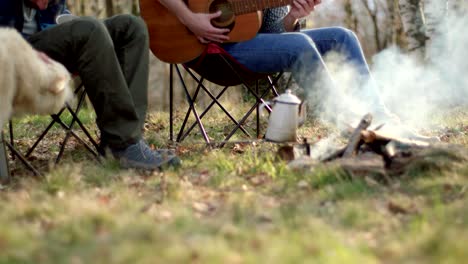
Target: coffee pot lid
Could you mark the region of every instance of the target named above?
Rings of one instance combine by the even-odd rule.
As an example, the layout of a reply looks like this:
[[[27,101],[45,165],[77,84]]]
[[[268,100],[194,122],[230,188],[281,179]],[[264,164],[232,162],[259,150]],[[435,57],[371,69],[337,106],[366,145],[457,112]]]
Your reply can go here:
[[[301,101],[298,97],[293,94],[292,93],[290,89],[287,89],[285,92],[274,99],[272,99],[276,102],[288,104],[300,104],[301,102]]]

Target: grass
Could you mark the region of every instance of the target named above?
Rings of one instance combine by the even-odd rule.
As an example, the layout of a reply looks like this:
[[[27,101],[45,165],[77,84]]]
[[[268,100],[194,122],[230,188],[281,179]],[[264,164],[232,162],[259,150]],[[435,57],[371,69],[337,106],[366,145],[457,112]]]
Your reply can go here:
[[[0,263],[464,263],[468,256],[466,245],[468,241],[468,164],[460,163],[456,166],[430,166],[430,162],[416,165],[410,172],[388,184],[374,181],[371,177],[353,180],[342,169],[323,166],[313,170],[290,170],[286,163],[275,158],[276,146],[267,142],[254,146],[250,144],[231,144],[222,149],[210,149],[200,142],[201,136],[192,136],[176,147],[183,161],[182,167],[161,172],[147,173],[119,169],[116,161],[108,160],[98,163],[89,156],[81,145],[74,140],[66,147],[64,159],[59,165],[53,167],[48,161],[56,152],[62,133],[55,126],[45,146],[41,146],[31,159],[46,173],[43,179],[32,177],[18,162],[11,163],[14,174],[13,183],[0,187]],[[468,146],[468,111],[458,109],[445,113],[437,118],[432,129],[423,132],[430,134],[443,134],[444,141]],[[156,147],[167,147],[168,113],[152,113],[148,119],[146,135],[148,142]],[[37,132],[47,126],[48,119],[41,117],[28,117],[14,121],[19,146],[23,148],[32,142]],[[329,135],[334,129],[311,120],[299,133],[315,140]],[[206,119],[215,139],[221,139],[228,121],[207,114]],[[96,134],[91,111],[84,111],[85,123]],[[183,118],[182,112],[177,114],[178,121]]]

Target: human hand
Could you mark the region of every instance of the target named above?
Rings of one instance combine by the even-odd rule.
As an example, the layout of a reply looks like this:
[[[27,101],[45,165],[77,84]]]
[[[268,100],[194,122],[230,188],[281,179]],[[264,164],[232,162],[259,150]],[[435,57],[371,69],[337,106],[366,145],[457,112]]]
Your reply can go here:
[[[315,6],[321,3],[321,0],[294,0],[291,6],[291,7],[290,11],[288,15],[292,18],[295,19],[299,19],[308,16],[315,8]]]
[[[230,39],[226,34],[231,30],[227,29],[219,28],[215,27],[211,24],[211,20],[220,16],[222,11],[218,11],[218,12],[210,14],[204,13],[193,13],[184,23],[189,29],[193,34],[195,34],[199,41],[202,43],[216,42],[221,43]]]

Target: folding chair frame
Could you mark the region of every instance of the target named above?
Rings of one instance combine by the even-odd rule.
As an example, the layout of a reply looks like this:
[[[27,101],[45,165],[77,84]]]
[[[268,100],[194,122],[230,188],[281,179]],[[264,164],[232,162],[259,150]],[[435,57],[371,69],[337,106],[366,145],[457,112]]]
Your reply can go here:
[[[61,144],[59,152],[55,160],[55,164],[58,164],[63,156],[66,145],[71,136],[72,136],[85,146],[88,151],[97,159],[99,146],[90,133],[77,116],[83,105],[85,100],[86,94],[83,84],[80,84],[75,90],[75,96],[78,100],[75,110],[67,103],[58,113],[50,115],[52,120],[44,131],[39,136],[35,142],[24,156],[15,148],[13,128],[12,122],[9,123],[9,130],[10,142],[4,142],[11,152],[13,160],[16,156],[35,176],[39,176],[42,174],[29,163],[27,159],[34,151],[39,144],[44,138],[56,122],[67,132]],[[95,150],[74,131],[73,130],[75,123],[79,126],[93,146],[94,146]],[[67,110],[72,115],[72,119],[69,124],[67,124],[61,120],[60,115]]]
[[[267,95],[268,92],[272,91],[275,96],[279,96],[275,86],[282,75],[282,72],[273,80],[269,75],[265,75],[266,80],[268,80],[269,86],[260,96],[259,93],[259,78],[255,82],[255,90],[253,90],[234,68],[231,63],[221,56],[221,57],[240,81],[243,86],[256,98],[256,102],[238,122],[219,102],[219,99],[230,86],[224,86],[219,93],[215,96],[203,85],[204,77],[197,78],[189,68],[184,65],[182,66],[197,83],[197,87],[192,97],[189,92],[178,65],[174,64],[170,64],[170,90],[169,94],[170,106],[170,140],[174,141],[173,118],[173,97],[174,85],[173,80],[174,76],[173,69],[175,68],[180,81],[184,90],[189,106],[180,130],[177,137],[176,142],[180,142],[183,141],[197,124],[204,139],[207,144],[212,144],[201,121],[203,117],[211,108],[215,103],[227,115],[236,126],[223,141],[227,142],[239,129],[250,138],[251,136],[242,126],[247,119],[256,108],[256,124],[257,138],[260,138],[260,124],[259,109],[260,103],[265,103],[263,98]],[[195,103],[200,90],[201,89],[213,100],[204,110],[200,115],[195,108]],[[191,112],[192,112],[196,120],[185,132],[184,130]],[[265,108],[271,113],[271,109],[266,103]],[[221,147],[225,146],[223,142],[220,146]]]
[[[9,169],[7,156],[5,146],[3,131],[0,131],[0,183],[4,184],[9,182],[10,180],[10,173]]]

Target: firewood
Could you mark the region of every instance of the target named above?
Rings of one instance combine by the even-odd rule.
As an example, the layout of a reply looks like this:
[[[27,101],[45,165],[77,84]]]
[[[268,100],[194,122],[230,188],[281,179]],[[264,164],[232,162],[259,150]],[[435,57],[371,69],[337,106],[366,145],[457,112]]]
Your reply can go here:
[[[359,133],[361,133],[361,136],[362,140],[366,143],[370,143],[374,142],[377,138],[377,136],[375,132],[373,131],[367,130],[363,130]]]
[[[294,147],[290,145],[280,146],[277,152],[277,155],[281,160],[290,161],[295,159]]]
[[[378,179],[382,179],[386,182],[390,180],[386,176],[383,160],[380,155],[370,152],[368,152],[361,155],[354,157],[337,159],[331,162],[330,164],[339,166],[350,174],[353,179],[359,178],[370,175],[375,175]]]
[[[450,144],[435,144],[428,147],[420,148],[422,147],[415,147],[409,148],[403,151],[399,151],[392,159],[390,166],[386,168],[390,175],[399,175],[404,174],[409,171],[428,170],[442,170],[450,168],[452,169],[456,166],[468,163],[468,150],[465,146]]]
[[[394,141],[397,147],[426,147],[430,145],[428,142],[422,141],[403,138],[397,136],[392,134],[379,131],[366,130],[362,130],[361,133],[361,137],[365,143],[372,143],[378,141],[382,144],[384,145],[390,142],[390,141]]]
[[[321,160],[321,161],[326,162],[331,161],[338,158],[342,157],[344,152],[345,152],[346,148],[346,147],[347,146],[343,147],[335,151],[327,157]]]
[[[349,157],[353,155],[353,154],[356,150],[361,140],[361,132],[369,127],[372,121],[372,115],[370,114],[366,114],[361,120],[359,124],[352,134],[349,140],[349,142],[344,152],[343,157]]]

